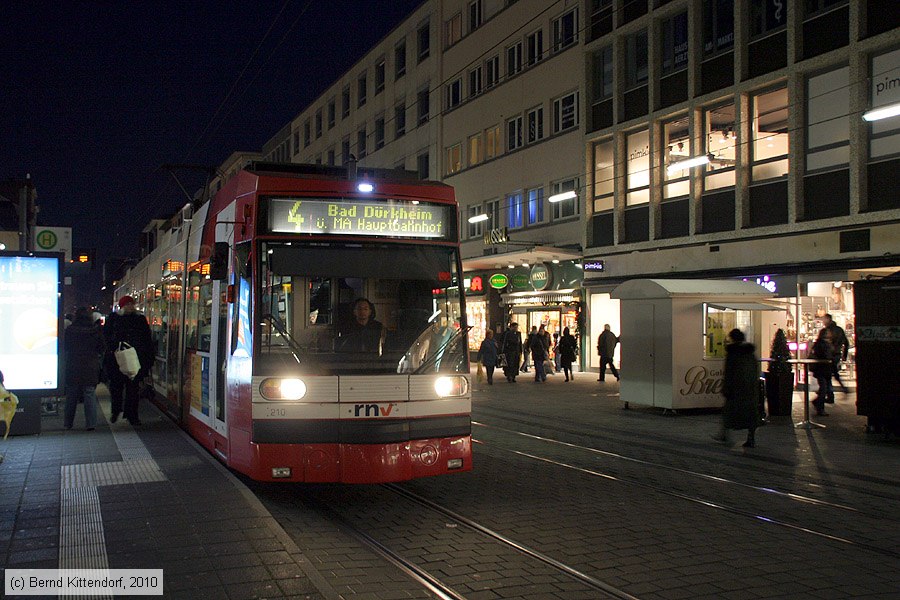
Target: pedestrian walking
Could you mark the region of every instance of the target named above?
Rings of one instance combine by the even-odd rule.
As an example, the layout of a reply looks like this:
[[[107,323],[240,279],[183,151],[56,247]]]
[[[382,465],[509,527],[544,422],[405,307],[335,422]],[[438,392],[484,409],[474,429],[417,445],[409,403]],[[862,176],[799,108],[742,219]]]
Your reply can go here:
[[[118,303],[120,312],[111,314],[104,325],[103,334],[106,350],[104,358],[104,364],[107,374],[111,399],[111,422],[115,423],[123,412],[126,419],[134,426],[141,425],[138,412],[140,382],[150,374],[154,359],[154,353],[150,329],[145,317],[136,310],[135,300],[127,295],[120,298]],[[132,379],[121,373],[115,358],[115,352],[123,342],[135,347],[141,366],[139,373]]]
[[[506,364],[502,365],[508,382],[512,383],[516,380],[519,370],[520,359],[522,352],[523,343],[521,334],[518,329],[518,323],[511,322],[504,333],[502,341],[499,344],[500,353],[502,354]]]
[[[521,372],[525,373],[529,372],[528,369],[529,360],[531,357],[531,352],[530,348],[533,337],[537,331],[537,326],[532,326],[531,332],[527,334],[523,342]]]
[[[606,367],[609,366],[612,373],[618,382],[620,378],[619,374],[613,362],[616,347],[620,340],[612,331],[609,324],[604,324],[604,330],[598,338],[597,346],[597,350],[600,357],[600,369],[598,381],[602,382],[605,381]]]
[[[493,385],[493,374],[498,361],[499,351],[496,343],[494,339],[494,333],[492,329],[487,329],[484,339],[481,344],[477,355],[477,359],[484,367],[486,374],[486,378],[489,385]]]
[[[529,336],[530,340],[529,346],[531,352],[531,356],[535,371],[534,382],[546,382],[547,376],[544,362],[549,359],[549,336],[547,336],[543,323],[538,330],[533,334]]]
[[[574,373],[572,369],[572,365],[577,358],[577,342],[575,337],[571,335],[568,327],[565,327],[559,343],[559,350],[561,357],[561,362],[562,368],[565,374],[565,381],[574,380]]]
[[[833,349],[832,364],[832,377],[836,379],[841,388],[842,392],[846,394],[848,390],[846,386],[841,379],[840,374],[840,362],[847,360],[849,348],[849,341],[843,329],[835,323],[831,314],[825,314],[823,318],[824,327],[822,330],[825,334]]]
[[[817,396],[812,402],[818,416],[829,416],[825,411],[825,403],[834,403],[834,392],[832,382],[834,350],[824,327],[820,332],[810,351],[810,357],[819,360],[827,360],[827,363],[812,365],[811,372],[816,379],[818,384]]]
[[[747,441],[742,446],[751,448],[755,447],[755,431],[759,423],[758,406],[759,382],[759,363],[755,353],[755,347],[746,341],[745,336],[739,329],[732,329],[726,336],[726,353],[722,393],[725,398],[721,428],[718,434],[713,436],[717,441],[730,443],[729,430],[748,429]]]
[[[553,336],[552,348],[554,367],[556,372],[559,372],[561,369],[561,357],[559,345],[559,333],[554,331]]]
[[[88,308],[80,307],[75,311],[71,325],[65,329],[64,338],[66,397],[64,416],[64,426],[67,430],[72,429],[78,404],[82,403],[84,407],[85,425],[88,431],[95,430],[97,419],[97,408],[96,387],[99,382],[100,368],[100,357],[104,349],[100,327],[93,322],[91,312]]]

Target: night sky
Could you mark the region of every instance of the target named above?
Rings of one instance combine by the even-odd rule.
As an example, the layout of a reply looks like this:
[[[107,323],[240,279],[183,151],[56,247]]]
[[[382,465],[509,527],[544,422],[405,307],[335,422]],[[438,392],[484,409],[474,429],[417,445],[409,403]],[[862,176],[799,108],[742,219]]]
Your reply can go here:
[[[189,163],[218,166],[234,151],[255,151],[418,6],[423,0],[204,0],[180,2],[2,0],[0,10],[0,179],[21,178],[30,173],[38,194],[38,225],[73,227],[73,246],[97,249],[97,266],[92,275],[78,282],[78,303],[98,300],[100,266],[107,258],[137,256],[140,232],[150,219],[168,217],[188,201],[168,172],[159,169],[162,164]],[[204,176],[185,171],[177,173],[191,194],[203,183]]]

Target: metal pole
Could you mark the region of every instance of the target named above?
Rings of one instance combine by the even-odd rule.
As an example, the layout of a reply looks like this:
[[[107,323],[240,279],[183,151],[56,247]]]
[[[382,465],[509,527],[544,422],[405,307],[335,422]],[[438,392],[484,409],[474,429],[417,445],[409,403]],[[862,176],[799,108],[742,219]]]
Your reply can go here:
[[[27,183],[23,183],[19,191],[19,251],[26,251],[28,248],[27,238],[28,234],[27,219],[27,212],[28,200]]]

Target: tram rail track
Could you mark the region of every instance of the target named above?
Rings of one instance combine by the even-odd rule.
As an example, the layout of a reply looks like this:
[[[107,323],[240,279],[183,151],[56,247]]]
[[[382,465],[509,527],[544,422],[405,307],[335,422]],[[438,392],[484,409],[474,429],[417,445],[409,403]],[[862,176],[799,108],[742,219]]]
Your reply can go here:
[[[501,444],[473,438],[473,443],[497,449],[528,459],[560,467],[580,473],[646,489],[716,510],[738,515],[761,522],[778,526],[802,533],[893,558],[900,558],[900,552],[861,541],[792,523],[786,520],[767,516],[754,511],[666,488],[630,477],[610,473],[565,462],[518,449],[505,447]],[[498,429],[539,441],[561,445],[570,448],[599,454],[648,466],[656,467],[685,475],[692,475],[706,480],[748,488],[767,494],[773,493],[788,500],[848,511],[859,514],[858,510],[853,507],[819,500],[794,494],[790,494],[679,468],[625,456],[617,453],[603,451],[579,445],[498,427],[494,426]],[[473,425],[487,427],[482,423],[473,421]]]
[[[484,525],[478,523],[440,504],[395,484],[380,484],[379,488],[440,516],[451,520],[476,536],[514,552],[528,561],[535,561],[547,567],[564,579],[580,584],[584,590],[597,595],[591,597],[624,600],[638,600],[638,597],[596,578]],[[304,500],[315,510],[335,523],[349,535],[397,568],[419,584],[429,593],[441,600],[465,600],[467,596],[452,584],[445,581],[438,575],[419,565],[415,559],[403,555],[402,551],[391,547],[391,543],[382,541],[364,527],[312,494],[303,494]],[[561,589],[560,599],[567,596]]]

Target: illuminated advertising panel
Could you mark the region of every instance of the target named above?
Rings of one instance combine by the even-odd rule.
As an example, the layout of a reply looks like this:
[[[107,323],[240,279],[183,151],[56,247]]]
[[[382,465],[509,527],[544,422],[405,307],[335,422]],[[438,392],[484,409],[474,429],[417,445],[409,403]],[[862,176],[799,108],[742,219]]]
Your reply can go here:
[[[60,339],[60,310],[59,281],[61,265],[61,255],[35,255],[2,253],[0,257],[0,370],[4,375],[6,388],[15,391],[39,390],[50,393],[59,391]]]
[[[274,198],[269,201],[269,230],[274,233],[291,233],[401,237],[421,239],[449,239],[452,234],[451,224],[455,218],[454,207],[387,199],[374,200],[346,199]]]

